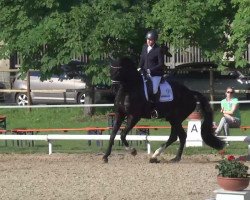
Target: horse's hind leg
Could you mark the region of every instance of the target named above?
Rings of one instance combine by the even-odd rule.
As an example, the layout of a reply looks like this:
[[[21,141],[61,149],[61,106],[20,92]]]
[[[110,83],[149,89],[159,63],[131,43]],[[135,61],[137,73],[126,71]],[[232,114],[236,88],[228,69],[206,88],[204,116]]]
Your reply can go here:
[[[181,160],[182,155],[183,151],[186,141],[187,135],[185,131],[181,125],[179,126],[178,127],[177,132],[179,137],[180,143],[179,148],[177,152],[176,157],[171,160],[173,162],[177,162]]]
[[[114,144],[114,140],[119,129],[121,125],[124,120],[125,116],[120,114],[116,114],[114,126],[111,134],[108,147],[106,152],[104,156],[103,155],[103,160],[106,164],[108,161],[108,157],[111,153],[112,149],[112,147]]]
[[[177,141],[177,134],[174,127],[172,125],[171,130],[171,131],[168,141],[166,143],[162,144],[160,148],[158,148],[150,159],[150,163],[158,163],[159,161],[157,160],[157,156],[158,156],[169,146],[174,142]]]
[[[174,142],[178,140],[177,139],[179,136],[180,144],[178,151],[176,155],[177,156],[170,161],[175,162],[177,162],[181,160],[181,158],[186,141],[186,139],[187,135],[181,124],[176,122],[175,123],[171,123],[171,133],[169,138],[167,142],[163,144],[162,145],[159,149],[157,149],[153,155],[150,160],[151,163],[155,163],[160,162],[157,160],[157,156],[158,156],[169,146]]]
[[[127,124],[124,129],[121,133],[121,140],[122,142],[125,146],[126,150],[128,150],[132,153],[131,154],[135,156],[137,153],[136,149],[134,148],[130,148],[129,145],[128,140],[127,142],[126,137],[129,132],[137,123],[140,119],[139,117],[136,117],[132,115],[128,115],[127,120]]]

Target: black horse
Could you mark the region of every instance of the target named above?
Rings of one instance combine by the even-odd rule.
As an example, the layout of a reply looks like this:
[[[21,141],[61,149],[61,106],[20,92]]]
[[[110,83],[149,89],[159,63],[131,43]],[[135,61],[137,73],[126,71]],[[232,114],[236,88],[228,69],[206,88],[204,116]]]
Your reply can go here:
[[[130,150],[132,155],[136,155],[137,151],[133,148],[130,148],[126,138],[126,136],[130,130],[134,127],[141,118],[151,118],[151,103],[147,101],[144,92],[144,88],[143,79],[140,73],[138,72],[134,63],[129,57],[124,57],[112,62],[110,73],[112,82],[119,84],[119,89],[116,95],[115,104],[115,121],[111,136],[110,137],[109,145],[105,155],[103,157],[103,162],[108,162],[108,157],[111,153],[112,147],[114,143],[114,139],[119,129],[125,118],[127,119],[127,123],[121,134],[121,139],[127,150]],[[199,101],[203,116],[203,122],[201,128],[201,135],[204,142],[209,146],[218,150],[223,149],[225,143],[212,134],[213,113],[210,105],[208,101],[201,93],[190,90],[186,87],[173,81],[168,81],[173,90],[173,100],[168,102],[160,102],[156,105],[160,118],[164,118],[171,123],[171,133],[167,143],[162,144],[160,148],[156,150],[149,162],[158,162],[157,158],[165,149],[179,138],[180,144],[176,157],[171,160],[174,162],[180,161],[186,141],[187,134],[186,133],[182,126],[182,122],[196,109],[197,101]]]

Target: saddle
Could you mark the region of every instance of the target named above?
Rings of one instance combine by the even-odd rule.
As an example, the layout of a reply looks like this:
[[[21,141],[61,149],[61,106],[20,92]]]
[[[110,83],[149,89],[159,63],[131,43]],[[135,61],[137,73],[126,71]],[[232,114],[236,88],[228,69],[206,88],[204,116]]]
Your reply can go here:
[[[161,77],[161,80],[159,85],[158,90],[156,94],[153,94],[153,84],[150,78],[150,77],[142,75],[144,83],[144,90],[145,96],[148,101],[152,101],[150,100],[154,99],[156,103],[157,102],[168,102],[173,100],[173,94],[172,89],[170,85],[166,79],[165,77]]]

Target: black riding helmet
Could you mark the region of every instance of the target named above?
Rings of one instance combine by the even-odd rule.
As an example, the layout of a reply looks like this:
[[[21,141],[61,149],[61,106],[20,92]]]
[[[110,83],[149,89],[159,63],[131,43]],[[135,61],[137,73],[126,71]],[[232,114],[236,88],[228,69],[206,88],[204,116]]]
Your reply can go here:
[[[146,39],[155,40],[155,42],[158,38],[158,35],[156,31],[154,30],[152,30],[148,32],[146,36]]]

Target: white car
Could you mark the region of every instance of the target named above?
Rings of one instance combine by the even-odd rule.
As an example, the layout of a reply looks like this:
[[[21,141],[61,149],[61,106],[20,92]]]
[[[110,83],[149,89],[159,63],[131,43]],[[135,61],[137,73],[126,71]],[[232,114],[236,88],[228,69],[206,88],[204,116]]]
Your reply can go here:
[[[4,102],[5,97],[4,99],[4,93],[0,92],[0,102]],[[0,82],[0,89],[5,89],[5,85],[4,84]]]
[[[62,69],[62,73],[58,76],[59,75],[54,75],[48,80],[41,81],[41,73],[37,71],[30,72],[30,80],[31,98],[32,104],[36,104],[40,103],[45,104],[63,104],[72,103],[83,104],[85,101],[85,92],[86,84],[83,80],[82,71],[78,68],[72,68],[64,64],[61,69]],[[15,78],[12,89],[22,89],[27,90],[27,76],[23,80],[20,73]],[[17,92],[14,96],[15,101],[18,105],[22,106],[28,104],[28,97],[26,92]],[[74,69],[69,71],[69,68]],[[53,90],[58,90],[54,92]],[[41,91],[34,91],[39,90]]]

